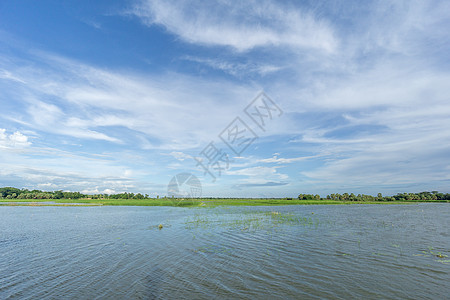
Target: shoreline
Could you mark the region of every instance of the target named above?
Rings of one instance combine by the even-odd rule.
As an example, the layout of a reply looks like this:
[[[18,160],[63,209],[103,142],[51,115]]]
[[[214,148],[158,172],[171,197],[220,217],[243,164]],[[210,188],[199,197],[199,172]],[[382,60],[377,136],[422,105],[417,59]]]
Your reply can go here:
[[[168,198],[166,199],[144,199],[140,200],[132,199],[53,199],[0,199],[0,206],[69,206],[73,207],[94,206],[154,206],[177,207],[205,207],[228,206],[274,206],[297,205],[349,205],[372,204],[408,204],[431,203],[449,203],[450,201],[446,200],[416,201],[347,201],[325,200],[300,200],[296,199],[290,200],[275,198],[218,198],[214,199],[208,198],[191,199],[187,198]]]

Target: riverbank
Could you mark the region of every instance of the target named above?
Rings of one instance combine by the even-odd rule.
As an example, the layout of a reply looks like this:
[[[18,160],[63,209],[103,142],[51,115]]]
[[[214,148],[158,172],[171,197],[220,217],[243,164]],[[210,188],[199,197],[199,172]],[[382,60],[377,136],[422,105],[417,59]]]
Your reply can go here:
[[[182,198],[162,198],[160,199],[54,199],[50,200],[46,199],[0,199],[0,205],[5,206],[87,206],[96,206],[100,205],[111,206],[167,206],[190,207],[204,207],[227,206],[268,206],[291,205],[341,205],[374,204],[404,204],[423,203],[427,202],[432,203],[448,203],[448,200],[412,201],[347,201],[325,200],[309,200],[270,198],[198,198],[194,199]]]

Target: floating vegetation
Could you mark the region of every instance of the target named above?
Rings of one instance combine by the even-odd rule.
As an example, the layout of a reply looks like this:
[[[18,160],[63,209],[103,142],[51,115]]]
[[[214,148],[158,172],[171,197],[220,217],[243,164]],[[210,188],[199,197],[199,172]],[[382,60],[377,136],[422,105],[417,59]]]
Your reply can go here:
[[[158,224],[150,226],[149,227],[148,229],[154,230],[152,229],[157,229],[162,230],[160,229],[171,227],[171,225],[167,224]]]
[[[428,251],[430,255],[431,254],[433,256],[440,258],[445,258],[449,256],[443,254],[440,252],[436,252],[432,251],[435,249],[432,247],[428,247]]]
[[[448,259],[444,260],[440,259],[441,260],[435,260],[437,261],[444,264],[450,264],[450,260]]]
[[[230,214],[226,213],[222,214],[197,214],[192,217],[190,217],[186,220],[185,224],[188,229],[201,228],[208,228],[212,226],[219,226],[231,229],[237,229],[244,231],[266,229],[273,229],[283,225],[315,226],[316,227],[320,224],[319,219],[308,216],[301,216],[290,213],[284,213],[276,211],[254,211],[252,210],[243,212],[241,211],[237,214]]]
[[[414,256],[419,256],[428,257],[439,258],[437,261],[444,263],[448,263],[450,260],[441,260],[444,258],[448,258],[448,255],[444,254],[443,254],[440,252],[433,251],[436,250],[432,247],[428,247],[428,249],[426,250],[422,250],[420,254],[414,254]]]
[[[185,223],[186,227],[189,229],[191,229],[201,227],[205,228],[209,226],[207,225],[212,223],[212,220],[206,215],[201,215],[197,214],[192,218],[188,219]]]
[[[385,256],[397,258],[398,256],[399,255],[395,255],[387,253],[376,252],[372,252],[372,255],[379,256]]]
[[[336,254],[334,255],[339,256],[355,256],[352,254],[340,251],[336,251]]]

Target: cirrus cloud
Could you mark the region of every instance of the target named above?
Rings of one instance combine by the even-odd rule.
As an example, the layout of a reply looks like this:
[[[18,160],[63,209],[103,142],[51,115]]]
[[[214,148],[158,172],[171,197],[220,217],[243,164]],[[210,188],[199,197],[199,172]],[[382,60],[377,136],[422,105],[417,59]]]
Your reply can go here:
[[[326,21],[317,19],[313,14],[299,9],[293,6],[284,5],[273,1],[211,1],[207,2],[199,1],[153,1],[145,0],[138,3],[129,13],[139,17],[142,22],[147,25],[161,25],[170,32],[179,36],[185,41],[210,46],[229,46],[239,51],[247,51],[256,47],[283,46],[298,48],[314,49],[329,52],[334,51],[337,46],[337,41],[333,34],[333,30]]]

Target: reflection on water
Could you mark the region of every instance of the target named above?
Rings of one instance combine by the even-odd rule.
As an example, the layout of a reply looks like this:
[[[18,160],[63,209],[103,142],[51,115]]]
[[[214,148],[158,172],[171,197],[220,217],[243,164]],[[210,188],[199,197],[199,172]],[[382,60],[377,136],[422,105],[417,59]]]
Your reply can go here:
[[[249,299],[260,298],[282,299],[291,298],[415,298],[444,299],[449,295],[450,245],[449,229],[450,211],[448,204],[422,204],[414,205],[295,206],[273,207],[239,207],[206,209],[155,207],[0,207],[0,299],[109,298],[152,299],[184,298],[207,299],[212,297]]]

